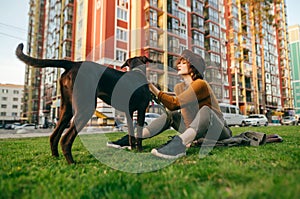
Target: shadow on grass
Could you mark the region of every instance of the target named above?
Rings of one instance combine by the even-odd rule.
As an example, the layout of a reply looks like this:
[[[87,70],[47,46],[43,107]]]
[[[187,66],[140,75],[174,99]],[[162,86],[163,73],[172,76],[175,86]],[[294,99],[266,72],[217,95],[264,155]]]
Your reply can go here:
[[[150,147],[148,146],[144,148],[144,152],[140,153],[135,151],[118,149],[107,147],[106,144],[109,140],[105,134],[94,134],[92,135],[81,135],[80,138],[82,143],[93,156],[102,163],[114,169],[125,172],[132,173],[143,173],[155,171],[163,168],[171,164],[176,160],[168,160],[156,157],[152,155],[149,151]]]

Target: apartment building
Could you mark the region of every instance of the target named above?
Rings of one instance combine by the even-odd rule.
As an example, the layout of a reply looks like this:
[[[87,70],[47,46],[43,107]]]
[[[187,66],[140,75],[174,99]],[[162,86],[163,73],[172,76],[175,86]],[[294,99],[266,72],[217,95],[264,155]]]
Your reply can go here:
[[[24,87],[24,85],[6,84],[0,84],[0,123],[3,124],[16,122],[20,122],[22,118],[23,121],[23,119],[21,114],[22,110],[22,102]]]
[[[81,61],[84,55],[88,59],[118,69],[127,58],[139,55],[145,55],[156,61],[156,64],[148,66],[148,79],[160,85],[161,89],[172,91],[175,84],[180,81],[175,69],[175,61],[182,51],[187,48],[192,49],[210,60],[206,76],[212,87],[219,98],[222,98],[223,85],[220,81],[222,77],[221,72],[220,47],[214,43],[220,44],[220,37],[218,21],[218,17],[213,18],[216,22],[209,22],[204,28],[204,3],[195,1],[192,8],[191,2],[179,1],[144,1],[133,1],[120,0],[116,1],[78,1],[77,4],[76,30],[76,34],[75,59]],[[114,115],[105,104],[99,105],[98,110],[109,115]],[[215,1],[208,10],[213,13],[218,13],[218,5]],[[205,43],[204,37],[205,33],[210,36],[209,40]],[[205,51],[206,47],[211,51],[209,52]]]
[[[73,60],[74,58],[73,49],[72,49],[74,37],[73,30],[74,4],[74,0],[64,0],[60,1],[54,0],[47,0],[45,3],[45,24],[43,57],[50,59],[60,59]],[[61,98],[59,83],[58,79],[64,71],[64,69],[56,68],[44,68],[43,71],[43,98],[42,96],[43,104],[43,111],[40,115],[39,123],[42,124],[44,123],[46,119],[53,121],[59,117],[60,105],[60,96]]]
[[[269,1],[257,0],[159,0],[85,0],[72,1],[66,0],[60,1],[46,0],[46,15],[44,47],[44,58],[61,58],[75,60],[90,60],[119,70],[121,65],[127,58],[139,55],[145,55],[156,61],[156,64],[150,64],[147,69],[148,79],[160,85],[161,89],[172,91],[173,87],[181,79],[176,75],[175,61],[184,49],[190,49],[203,56],[207,64],[205,78],[210,84],[219,101],[238,105],[244,114],[257,113],[262,113],[293,108],[293,99],[291,83],[292,79],[288,50],[287,14],[284,0]],[[51,118],[57,117],[59,108],[60,96],[57,80],[62,71],[58,69],[46,69],[44,87],[46,96],[46,108]],[[97,108],[101,112],[113,118],[117,113],[110,107],[103,103],[99,102]]]
[[[289,39],[290,51],[292,67],[292,77],[293,79],[291,83],[292,83],[294,98],[294,104],[295,112],[296,114],[300,114],[300,25],[296,24],[298,25],[289,26],[288,28],[289,34]]]
[[[289,39],[287,19],[287,11],[286,7],[285,0],[276,0],[275,3],[274,10],[276,29],[276,35],[278,55],[279,71],[279,77],[280,85],[279,87],[281,98],[281,106],[284,111],[293,110],[294,106],[293,89],[291,84],[293,80],[292,75],[292,67],[290,57]],[[275,88],[271,90],[274,92],[277,88]]]
[[[43,106],[41,98],[42,98],[42,87],[43,83],[42,78],[42,69],[34,68],[30,66],[25,66],[25,78],[24,87],[23,106],[22,117],[26,118],[27,122],[34,123],[39,122],[40,115],[43,111]],[[45,8],[44,10],[46,0],[30,0],[28,32],[27,43],[27,54],[34,57],[41,58],[43,57],[43,50],[44,46],[43,44],[44,30]]]
[[[284,1],[274,1],[274,3],[268,3],[267,1],[235,0],[228,0],[226,4],[228,9],[225,19],[227,20],[228,50],[229,57],[228,62],[231,75],[230,80],[232,87],[231,103],[238,104],[244,113],[266,113],[271,111],[282,110],[293,106],[292,102],[291,87],[286,84],[283,86],[282,81],[288,82],[290,77],[289,62],[287,40],[288,35],[286,29],[287,26],[286,13]],[[280,74],[286,71],[285,77]],[[282,46],[278,46],[281,42]]]

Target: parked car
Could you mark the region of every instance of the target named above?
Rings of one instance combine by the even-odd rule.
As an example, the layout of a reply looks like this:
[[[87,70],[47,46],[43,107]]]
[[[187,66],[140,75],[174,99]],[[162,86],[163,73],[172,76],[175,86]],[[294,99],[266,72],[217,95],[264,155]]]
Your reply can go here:
[[[152,123],[152,121],[159,117],[160,117],[160,115],[156,113],[146,113],[145,116],[145,125],[150,125],[148,124]]]
[[[281,123],[283,125],[298,125],[298,121],[295,116],[286,116],[282,118]]]
[[[159,114],[155,113],[146,113],[145,116],[145,121],[144,125],[148,125],[154,120],[160,116]],[[136,124],[137,120],[137,114],[134,114],[133,119],[133,120]]]
[[[268,120],[265,115],[261,114],[251,114],[253,115],[249,115],[247,119],[245,120],[247,125],[256,126],[262,126],[260,125],[268,126]]]
[[[15,128],[21,126],[21,123],[13,123],[11,127],[13,129],[17,129]]]
[[[31,130],[36,129],[36,125],[34,124],[26,124],[28,123],[24,124],[20,126],[16,126],[15,129],[33,129]]]
[[[5,125],[4,124],[0,124],[0,129],[4,128]]]
[[[7,129],[12,130],[13,128],[13,124],[5,124],[4,129]]]
[[[225,121],[226,121],[229,126],[233,126],[237,125],[242,126],[246,126],[245,118],[246,120],[247,116],[241,114],[240,108],[234,105],[224,103],[220,103],[219,105],[222,112],[224,116]]]

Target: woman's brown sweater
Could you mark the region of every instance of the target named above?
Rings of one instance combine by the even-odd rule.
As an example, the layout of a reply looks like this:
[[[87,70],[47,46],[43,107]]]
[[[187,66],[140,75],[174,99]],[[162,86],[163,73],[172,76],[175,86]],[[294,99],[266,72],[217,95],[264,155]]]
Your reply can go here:
[[[200,108],[204,106],[208,106],[213,110],[220,116],[222,116],[218,102],[210,86],[205,80],[197,79],[191,83],[187,88],[184,82],[176,84],[174,89],[176,96],[172,96],[162,91],[158,93],[158,98],[168,109],[172,111],[176,110],[181,109],[181,113],[184,120],[185,125],[188,127],[195,117]]]

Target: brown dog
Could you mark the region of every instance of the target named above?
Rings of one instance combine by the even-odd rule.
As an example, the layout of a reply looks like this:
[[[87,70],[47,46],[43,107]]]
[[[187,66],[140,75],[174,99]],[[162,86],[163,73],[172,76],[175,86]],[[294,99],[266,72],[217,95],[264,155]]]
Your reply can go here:
[[[61,140],[61,145],[63,153],[68,163],[74,163],[71,151],[72,145],[78,133],[87,123],[95,111],[97,96],[107,104],[111,105],[126,114],[129,134],[129,140],[131,147],[136,147],[140,152],[142,149],[142,128],[144,124],[146,110],[149,104],[151,98],[147,80],[145,76],[146,70],[145,64],[153,61],[144,56],[128,59],[122,67],[129,66],[132,71],[126,72],[119,71],[93,62],[83,61],[85,62],[76,62],[64,60],[42,59],[38,59],[28,56],[23,53],[23,44],[19,44],[16,50],[16,54],[19,59],[28,65],[40,68],[52,67],[65,69],[59,80],[61,92],[61,98],[60,117],[56,127],[50,137],[50,143],[52,155],[58,157],[58,143],[64,130],[71,120],[71,125],[64,135]],[[133,124],[132,119],[134,110],[138,112],[137,119],[138,128],[136,143],[131,138],[134,134]]]

